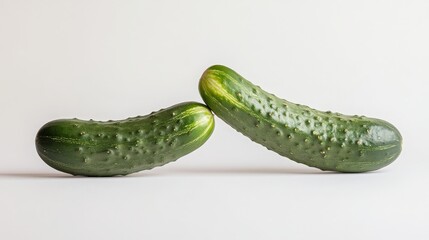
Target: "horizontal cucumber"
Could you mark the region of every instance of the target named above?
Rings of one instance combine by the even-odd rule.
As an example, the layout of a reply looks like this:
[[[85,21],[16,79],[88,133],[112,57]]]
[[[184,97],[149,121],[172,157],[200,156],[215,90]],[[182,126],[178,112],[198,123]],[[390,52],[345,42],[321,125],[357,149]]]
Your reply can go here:
[[[263,90],[250,82],[231,69],[224,66],[216,65],[207,69],[202,75],[199,85],[200,94],[205,102],[214,113],[238,131],[249,137],[253,141],[263,145],[279,154],[299,163],[325,170],[344,172],[362,172],[376,170],[388,165],[398,157],[401,151],[402,138],[398,130],[391,124],[383,120],[359,116],[350,116],[337,113],[319,111],[311,108],[281,99]]]
[[[36,138],[36,148],[39,155],[48,165],[60,171],[75,175],[94,176],[106,176],[125,175],[143,170],[151,169],[173,161],[193,151],[202,145],[210,136],[214,128],[214,119],[210,110],[204,105],[193,102],[185,102],[145,116],[140,116],[124,120],[103,122],[99,121],[86,121],[75,119],[55,120],[44,125],[38,132]]]

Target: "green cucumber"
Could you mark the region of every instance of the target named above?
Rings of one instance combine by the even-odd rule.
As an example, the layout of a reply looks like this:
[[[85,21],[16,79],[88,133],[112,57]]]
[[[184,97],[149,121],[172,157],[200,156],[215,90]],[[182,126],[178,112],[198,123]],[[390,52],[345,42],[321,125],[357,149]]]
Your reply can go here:
[[[199,91],[204,101],[215,114],[238,131],[247,136],[252,140],[279,154],[297,162],[324,170],[343,172],[365,172],[379,169],[393,162],[401,153],[402,138],[398,130],[391,124],[383,120],[358,116],[350,116],[337,113],[319,111],[308,107],[281,99],[263,90],[250,82],[231,69],[224,66],[216,65],[207,69],[203,74],[199,83]]]
[[[99,121],[87,121],[75,119],[55,120],[44,125],[38,132],[36,138],[36,148],[39,155],[48,165],[60,171],[75,175],[94,176],[106,176],[125,175],[143,170],[151,169],[173,161],[197,149],[209,138],[214,128],[214,119],[210,110],[204,105],[193,102],[185,102],[144,116],[140,116],[124,120],[103,122]]]

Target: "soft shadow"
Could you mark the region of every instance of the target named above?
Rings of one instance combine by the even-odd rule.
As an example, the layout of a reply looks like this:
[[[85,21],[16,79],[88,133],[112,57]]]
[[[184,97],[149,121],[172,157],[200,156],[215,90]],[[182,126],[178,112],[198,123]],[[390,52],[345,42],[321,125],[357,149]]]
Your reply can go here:
[[[343,175],[366,174],[382,173],[382,171],[359,173],[344,173],[329,171],[324,171],[314,168],[297,168],[251,167],[240,168],[236,167],[231,168],[231,167],[195,167],[191,168],[172,168],[168,169],[156,168],[157,169],[143,171],[125,176],[113,176],[116,178],[136,178],[149,177],[172,176],[177,176],[179,175],[184,176],[188,175],[192,176],[199,175],[243,175]],[[64,173],[36,173],[12,172],[4,173],[0,172],[0,178],[14,178],[23,179],[46,178],[44,179],[53,178],[59,179],[82,178],[112,178],[110,177],[97,177],[75,176]]]
[[[12,172],[4,173],[0,172],[0,178],[68,178],[77,177],[79,176],[74,176],[63,173],[24,173]]]
[[[14,172],[4,173],[0,173],[0,179],[5,178],[14,179],[12,178],[25,179],[32,179],[36,178],[43,179],[70,179],[85,178],[89,179],[92,178],[96,179],[105,178],[117,178],[144,177],[161,175],[165,175],[161,173],[159,174],[155,174],[144,171],[141,172],[124,176],[122,175],[112,176],[108,177],[98,176],[88,176],[72,175],[65,173],[20,173]]]
[[[241,175],[287,175],[294,174],[298,175],[311,174],[317,175],[320,174],[345,174],[341,173],[329,171],[323,171],[313,168],[303,169],[299,168],[279,168],[269,167],[271,168],[263,167],[249,167],[241,168],[233,167],[235,168],[217,167],[210,167],[198,168],[194,168],[181,168],[171,169],[166,172],[165,171],[165,175],[171,174],[176,175],[178,174],[183,175]]]

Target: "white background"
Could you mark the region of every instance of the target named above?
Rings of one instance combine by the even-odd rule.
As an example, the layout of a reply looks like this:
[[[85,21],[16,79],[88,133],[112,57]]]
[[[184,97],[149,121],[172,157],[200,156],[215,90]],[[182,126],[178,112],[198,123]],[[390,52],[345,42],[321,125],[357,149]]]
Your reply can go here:
[[[428,109],[429,97],[429,1],[402,0],[316,1],[106,1],[82,0],[74,1],[44,0],[40,1],[0,0],[0,232],[0,239],[312,239],[429,239],[429,173],[428,148],[429,120]],[[37,155],[34,145],[35,133],[45,123],[56,118],[73,118],[105,120],[141,115],[184,101],[201,101],[197,88],[199,77],[206,68],[214,64],[223,64],[232,68],[262,88],[290,101],[307,105],[319,109],[386,119],[398,127],[404,137],[403,152],[394,163],[379,171],[362,174],[327,173],[298,164],[265,149],[235,131],[217,118],[215,131],[207,143],[194,152],[164,167],[123,177],[107,178],[72,177],[48,167]]]

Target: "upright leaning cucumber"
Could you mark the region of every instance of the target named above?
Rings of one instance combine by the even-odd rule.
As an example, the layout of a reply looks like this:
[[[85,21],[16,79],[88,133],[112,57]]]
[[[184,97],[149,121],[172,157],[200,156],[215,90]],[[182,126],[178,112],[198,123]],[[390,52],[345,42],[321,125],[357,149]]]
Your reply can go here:
[[[397,158],[401,151],[402,138],[397,129],[388,122],[372,118],[342,115],[338,113],[324,112],[280,99],[256,86],[251,83],[234,71],[224,66],[216,65],[207,69],[202,76],[199,85],[200,94],[205,102],[212,110],[218,116],[238,131],[270,149],[297,162],[324,170],[329,170],[343,172],[362,172],[376,170],[389,164]]]
[[[75,175],[96,176],[104,176],[125,175],[163,165],[179,158],[193,151],[202,145],[210,136],[214,127],[214,120],[211,111],[204,105],[192,102],[185,102],[146,116],[140,116],[124,120],[103,122],[95,121],[85,121],[76,119],[56,120],[45,124],[38,132],[36,138],[36,146],[38,154],[50,166],[58,170]]]

